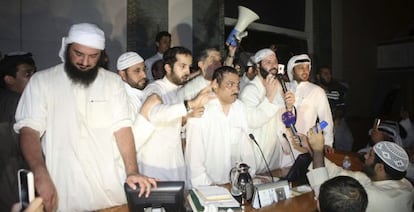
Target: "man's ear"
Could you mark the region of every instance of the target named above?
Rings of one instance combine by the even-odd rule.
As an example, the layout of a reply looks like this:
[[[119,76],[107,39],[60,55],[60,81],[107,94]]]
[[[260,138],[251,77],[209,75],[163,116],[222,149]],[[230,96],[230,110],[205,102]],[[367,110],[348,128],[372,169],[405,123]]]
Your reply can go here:
[[[204,71],[202,67],[203,67],[204,63],[203,61],[198,61],[197,66],[198,64],[198,67],[203,75],[204,75]]]
[[[170,64],[166,64],[164,65],[164,69],[166,73],[166,74],[170,73],[172,68],[171,68]]]
[[[375,172],[377,173],[381,173],[385,172],[384,165],[385,164],[380,163],[376,163],[374,167]]]
[[[120,76],[122,80],[126,81],[126,73],[125,72],[127,71],[124,70],[120,70],[122,71],[118,71],[118,73]]]
[[[15,78],[14,77],[9,75],[5,75],[3,79],[6,85],[13,85],[15,82]]]
[[[211,87],[214,92],[219,86],[218,81],[217,83],[217,79],[214,79],[211,83]]]
[[[158,48],[159,46],[159,42],[155,42],[155,44]]]

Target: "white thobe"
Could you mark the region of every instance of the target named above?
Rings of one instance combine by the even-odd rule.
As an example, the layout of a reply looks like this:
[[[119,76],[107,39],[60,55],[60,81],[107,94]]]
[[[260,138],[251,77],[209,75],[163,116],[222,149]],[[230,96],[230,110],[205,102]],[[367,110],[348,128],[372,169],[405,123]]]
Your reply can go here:
[[[342,175],[352,177],[359,181],[366,191],[368,196],[368,203],[367,212],[386,212],[390,211],[407,212],[411,212],[412,210],[414,199],[414,189],[410,182],[406,179],[396,180],[372,181],[367,175],[361,172],[355,172],[342,169],[325,158],[325,167],[314,169],[310,169],[307,174],[311,187],[315,190],[315,194],[319,195],[319,189],[322,183],[331,178]],[[312,167],[312,163],[311,165],[308,167]]]
[[[155,126],[154,134],[153,132],[147,142],[139,149],[138,158],[140,172],[148,176],[156,177],[161,180],[175,180],[186,181],[186,171],[182,149],[181,138],[180,134],[182,121],[182,117],[186,115],[187,112],[182,100],[177,97],[178,86],[172,83],[165,77],[155,81],[147,86],[144,90],[145,98],[154,93],[161,97],[162,101],[162,104],[156,106],[151,110],[149,118],[151,123]]]
[[[244,73],[242,77],[240,79],[240,91],[242,91],[245,86],[251,81],[246,75],[246,73]]]
[[[205,105],[204,115],[200,118],[193,118],[189,119],[187,125],[186,162],[190,181],[193,187],[201,185],[221,184],[230,183],[229,175],[231,168],[236,166],[237,162],[244,162],[250,166],[249,172],[254,176],[255,170],[255,159],[253,149],[254,147],[248,136],[248,131],[246,111],[242,102],[238,100],[232,104],[227,115],[223,111],[222,107],[218,99],[214,99]]]
[[[305,135],[311,127],[315,126],[318,117],[320,121],[326,121],[328,124],[324,130],[323,129],[324,135],[325,144],[332,147],[333,143],[333,128],[334,124],[332,119],[332,115],[329,103],[325,92],[322,88],[317,85],[307,81],[298,84],[295,80],[293,83],[288,83],[288,85],[295,96],[295,101],[294,105],[296,108],[296,122],[295,126],[298,132]]]
[[[278,91],[272,103],[270,102],[266,96],[266,90],[260,78],[257,76],[245,86],[241,93],[240,97],[241,101],[245,104],[247,109],[248,125],[260,147],[262,150],[270,169],[280,168],[283,154],[282,145],[289,147],[282,135],[285,129],[280,117],[277,116],[277,112],[280,108],[284,108],[284,101]],[[261,155],[259,148],[255,146],[256,165],[257,173],[262,173],[267,172],[266,165]],[[286,154],[290,154],[288,150]],[[282,144],[286,143],[286,145]]]
[[[88,88],[73,84],[64,71],[64,65],[61,64],[37,73],[32,77],[24,91],[17,110],[15,129],[17,133],[23,127],[30,127],[40,133],[43,151],[47,168],[57,190],[58,196],[58,211],[90,211],[125,204],[126,200],[123,185],[125,181],[125,168],[113,133],[121,128],[131,126],[131,122],[126,92],[122,80],[114,73],[100,68],[97,77]]]
[[[140,109],[142,105],[144,94],[141,90],[131,87],[129,84],[124,82],[124,85],[128,95],[128,101],[130,109],[131,117],[131,118],[133,122],[132,129],[134,137],[136,152],[140,149],[143,144],[148,140],[149,136],[153,133],[154,129],[154,126],[145,118],[139,113]]]
[[[152,65],[157,61],[163,59],[163,54],[159,52],[156,53],[156,54],[149,58],[145,60],[146,72],[147,73],[146,75],[149,82],[150,83],[152,83],[154,80],[154,78],[152,74]]]
[[[178,94],[179,98],[182,98],[186,100],[190,100],[197,96],[197,95],[199,92],[210,84],[210,81],[206,80],[202,75],[200,75],[196,77],[187,82],[184,86],[179,89]]]

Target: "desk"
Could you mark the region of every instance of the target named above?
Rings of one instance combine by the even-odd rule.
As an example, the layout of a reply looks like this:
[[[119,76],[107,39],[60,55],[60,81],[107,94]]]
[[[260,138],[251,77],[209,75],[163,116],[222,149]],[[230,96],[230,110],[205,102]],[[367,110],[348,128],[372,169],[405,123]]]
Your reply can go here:
[[[314,198],[314,192],[309,192],[277,203],[269,206],[258,209],[253,209],[250,204],[245,207],[246,212],[250,211],[267,212],[287,211],[292,212],[310,212],[317,211],[316,201]],[[351,152],[335,151],[334,153],[326,154],[326,158],[327,158],[338,166],[342,166],[342,162],[345,156],[348,155],[351,161],[351,170],[358,171],[362,170],[363,163],[359,159],[359,154]],[[289,170],[289,168],[285,168],[283,169],[279,169],[272,171],[273,175],[278,177],[285,176]]]
[[[276,212],[280,211],[299,212],[314,212],[317,208],[316,203],[313,192],[309,192],[298,196],[296,196],[269,206],[258,209],[253,209],[250,204],[246,205],[244,211],[249,212],[249,211],[266,212]],[[351,170],[356,171],[362,170],[362,164],[359,158],[357,153],[349,152],[335,151],[335,153],[326,154],[327,158],[339,166],[342,166],[343,157],[344,158],[346,154],[350,157],[352,165],[351,166]],[[123,205],[117,207],[101,210],[98,212],[128,212],[128,208],[127,205]],[[285,168],[272,171],[272,174],[277,177],[285,176],[288,172],[290,168]]]

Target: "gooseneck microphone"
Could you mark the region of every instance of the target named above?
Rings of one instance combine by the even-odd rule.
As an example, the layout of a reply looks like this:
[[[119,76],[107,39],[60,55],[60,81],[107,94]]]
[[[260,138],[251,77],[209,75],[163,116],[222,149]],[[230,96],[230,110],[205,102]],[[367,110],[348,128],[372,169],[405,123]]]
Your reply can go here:
[[[271,178],[271,181],[274,182],[274,178],[272,174],[268,164],[263,153],[261,148],[255,138],[253,134],[249,133],[251,134],[248,134],[250,139],[253,141],[254,141],[254,142],[258,148],[264,161],[268,172]]]

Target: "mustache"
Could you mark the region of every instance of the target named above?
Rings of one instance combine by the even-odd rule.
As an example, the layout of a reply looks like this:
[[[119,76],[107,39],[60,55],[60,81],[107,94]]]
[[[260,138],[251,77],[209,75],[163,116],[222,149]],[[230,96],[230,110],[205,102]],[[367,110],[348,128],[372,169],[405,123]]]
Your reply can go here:
[[[270,68],[272,69],[269,69],[268,73],[269,71],[269,73],[273,71],[275,72],[279,71],[275,68]]]
[[[239,95],[238,91],[237,93],[233,93],[232,96],[234,96],[238,97]]]

